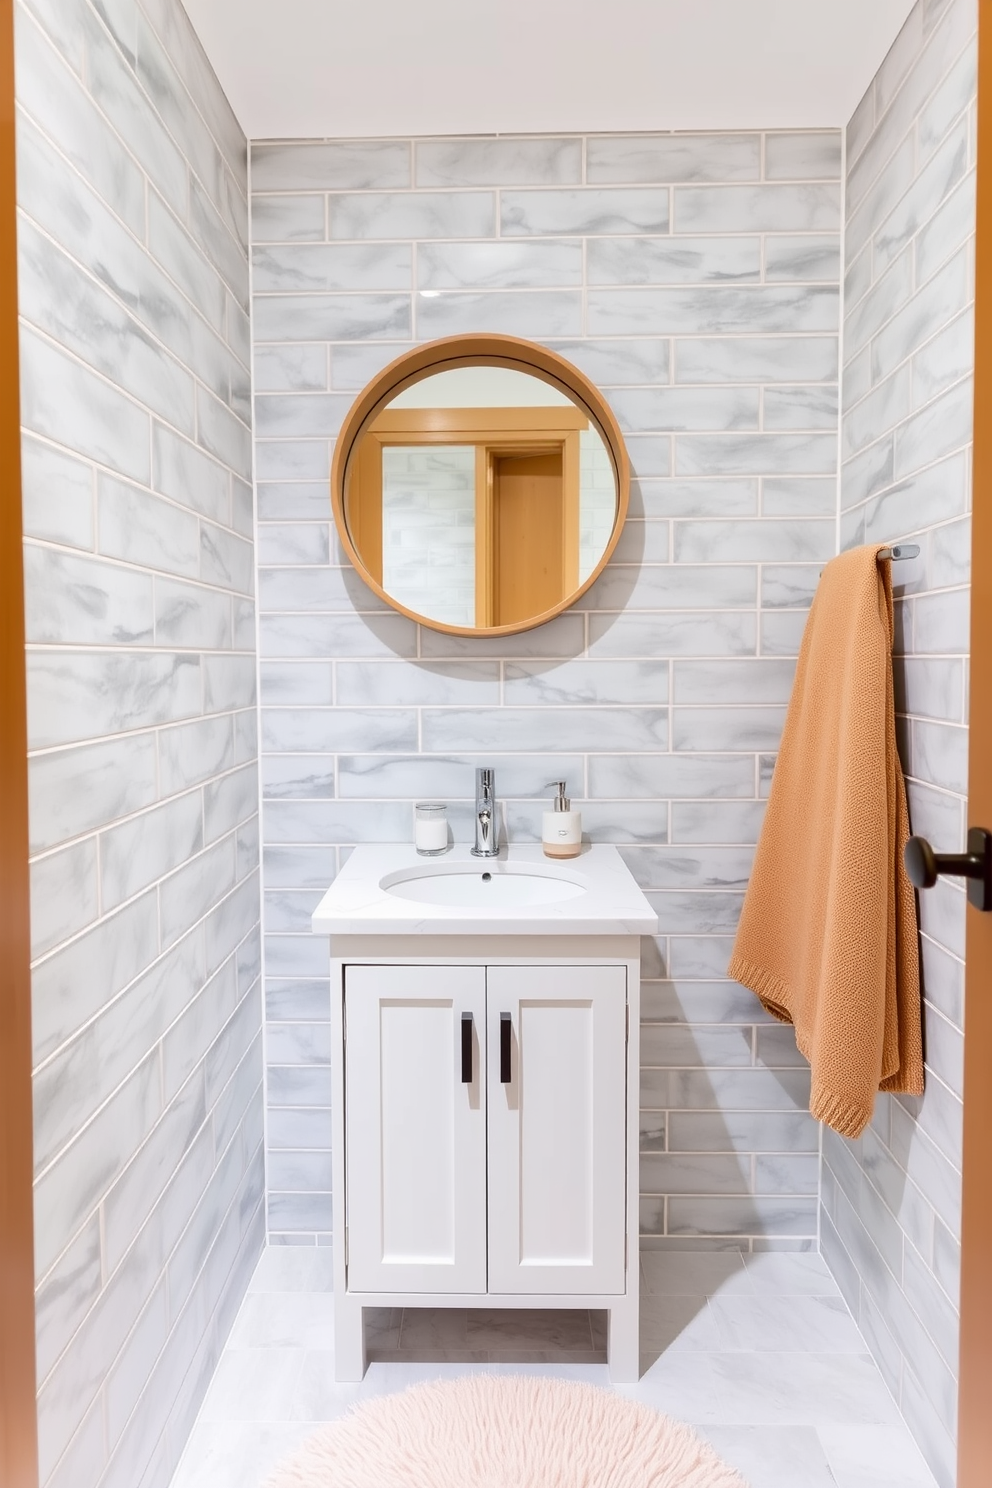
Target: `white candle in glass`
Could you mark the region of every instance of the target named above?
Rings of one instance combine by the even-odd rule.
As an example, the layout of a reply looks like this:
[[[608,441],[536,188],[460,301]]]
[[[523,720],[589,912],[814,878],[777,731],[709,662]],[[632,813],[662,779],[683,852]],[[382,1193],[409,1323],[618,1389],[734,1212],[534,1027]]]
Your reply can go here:
[[[415,807],[415,844],[417,852],[424,855],[434,855],[447,851],[448,843],[446,805],[438,803],[417,803]]]

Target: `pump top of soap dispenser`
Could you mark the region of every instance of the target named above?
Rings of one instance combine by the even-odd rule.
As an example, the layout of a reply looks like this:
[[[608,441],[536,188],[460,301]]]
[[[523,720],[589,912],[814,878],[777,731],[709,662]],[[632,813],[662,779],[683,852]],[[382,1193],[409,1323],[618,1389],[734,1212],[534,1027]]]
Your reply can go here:
[[[565,793],[567,782],[562,780],[547,783],[545,789],[554,789],[556,792],[553,808],[555,812],[564,813],[570,811],[570,801]]]

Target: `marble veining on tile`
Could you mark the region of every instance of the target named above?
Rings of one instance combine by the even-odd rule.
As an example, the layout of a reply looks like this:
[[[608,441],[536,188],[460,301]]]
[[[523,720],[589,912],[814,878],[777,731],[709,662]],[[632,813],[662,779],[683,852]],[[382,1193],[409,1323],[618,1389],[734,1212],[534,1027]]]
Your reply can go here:
[[[864,1488],[875,1482],[902,1488],[935,1488],[935,1482],[903,1422],[820,1256],[646,1250],[642,1252],[641,1377],[624,1395],[690,1423],[756,1488]],[[579,1379],[606,1387],[604,1315],[596,1312],[366,1308],[365,1324],[370,1363],[361,1384],[334,1385],[330,1343],[330,1250],[290,1245],[265,1250],[171,1488],[256,1488],[277,1462],[320,1425],[338,1418],[355,1402],[398,1391],[421,1380],[458,1378],[477,1371]],[[721,1309],[748,1328],[728,1344],[722,1333]],[[831,1319],[832,1335],[816,1331],[817,1318]],[[820,1350],[823,1343],[844,1343],[845,1351]]]

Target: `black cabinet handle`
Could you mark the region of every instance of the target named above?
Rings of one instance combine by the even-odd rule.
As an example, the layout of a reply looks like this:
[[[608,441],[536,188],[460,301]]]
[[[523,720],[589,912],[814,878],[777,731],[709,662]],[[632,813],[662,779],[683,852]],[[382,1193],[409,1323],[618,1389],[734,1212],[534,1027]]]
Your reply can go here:
[[[473,1077],[472,1068],[473,1020],[471,1012],[463,1012],[461,1016],[461,1083],[471,1085]]]
[[[904,850],[904,863],[909,880],[919,889],[926,889],[934,886],[939,875],[962,877],[968,880],[967,891],[968,900],[976,908],[984,912],[992,911],[992,833],[980,828],[971,828],[968,832],[966,854],[937,854],[925,838],[914,836],[909,839]]]
[[[511,1045],[512,1023],[510,1012],[501,1012],[500,1017],[500,1082],[508,1085],[511,1081]]]

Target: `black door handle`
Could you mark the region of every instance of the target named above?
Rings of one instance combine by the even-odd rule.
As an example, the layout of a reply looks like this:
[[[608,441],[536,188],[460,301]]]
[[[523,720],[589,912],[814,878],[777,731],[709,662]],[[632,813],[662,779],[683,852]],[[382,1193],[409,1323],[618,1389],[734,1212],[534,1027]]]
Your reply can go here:
[[[461,1083],[471,1085],[473,1077],[472,1068],[473,1020],[471,1012],[463,1012],[461,1016]]]
[[[512,1023],[510,1012],[501,1012],[500,1017],[500,1082],[508,1085],[511,1081],[511,1045]]]
[[[904,861],[908,877],[915,887],[922,889],[933,887],[940,875],[963,877],[968,880],[967,893],[969,902],[977,909],[987,912],[992,911],[992,833],[982,828],[969,828],[967,840],[967,852],[962,854],[937,854],[925,838],[915,836],[910,838],[904,850]]]

